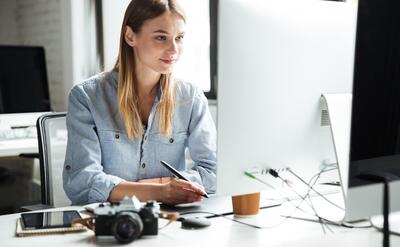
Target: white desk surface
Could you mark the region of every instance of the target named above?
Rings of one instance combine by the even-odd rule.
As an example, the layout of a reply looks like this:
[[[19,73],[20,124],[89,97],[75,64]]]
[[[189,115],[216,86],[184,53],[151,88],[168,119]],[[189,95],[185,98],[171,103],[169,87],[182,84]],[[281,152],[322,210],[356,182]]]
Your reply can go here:
[[[328,230],[325,235],[320,224],[306,221],[290,219],[276,227],[268,229],[256,229],[219,217],[210,219],[212,223],[210,227],[199,230],[185,230],[180,227],[180,222],[175,222],[160,231],[157,237],[139,239],[130,244],[132,246],[172,246],[176,247],[183,246],[200,246],[204,247],[209,246],[227,246],[231,247],[240,246],[246,246],[250,247],[261,246],[265,246],[328,247],[338,246],[343,247],[352,246],[369,247],[382,246],[382,234],[371,228],[363,229],[351,229],[335,226],[329,226],[333,233]],[[121,246],[115,242],[97,242],[93,232],[89,231],[82,233],[78,233],[25,237],[15,237],[15,226],[20,214],[12,214],[10,215],[0,216],[0,238],[1,246],[98,246]],[[292,211],[291,205],[283,205],[283,206],[261,210],[259,215],[254,218],[239,219],[249,223],[253,223],[263,226],[271,226],[282,221],[280,215]],[[400,246],[400,237],[391,236],[392,246]],[[327,217],[342,217],[334,210],[329,210]],[[73,209],[82,210],[82,207],[68,207],[62,209]],[[164,220],[160,220],[160,226],[167,222]],[[326,204],[315,203],[324,208]],[[317,212],[322,210],[317,207]],[[342,196],[338,194],[336,196]]]
[[[0,157],[13,156],[17,156],[22,153],[38,153],[38,140],[35,138],[30,138],[28,139],[20,139],[14,140],[0,141]]]

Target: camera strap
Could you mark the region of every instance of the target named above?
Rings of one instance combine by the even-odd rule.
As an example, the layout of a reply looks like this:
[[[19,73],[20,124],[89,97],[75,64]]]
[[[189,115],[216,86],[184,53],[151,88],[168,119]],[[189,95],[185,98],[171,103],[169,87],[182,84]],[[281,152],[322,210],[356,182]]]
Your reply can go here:
[[[172,212],[160,211],[159,216],[160,218],[167,219],[172,222],[172,221],[176,221],[180,216],[181,215],[177,212]]]
[[[93,217],[87,217],[89,218],[76,219],[71,222],[71,224],[72,226],[77,225],[82,225],[93,231],[95,230],[95,218]]]
[[[177,221],[180,217],[180,214],[177,212],[170,212],[160,211],[159,214],[159,218],[167,219],[169,220],[168,223],[158,229],[160,230],[166,227],[172,223],[173,221]]]
[[[89,218],[77,219],[73,220],[71,223],[72,226],[77,225],[82,225],[93,231],[95,231],[95,217],[87,217]],[[177,212],[170,212],[160,211],[159,216],[159,218],[161,218],[169,220],[170,221],[166,224],[168,225],[172,222],[177,220],[180,216],[181,215]]]

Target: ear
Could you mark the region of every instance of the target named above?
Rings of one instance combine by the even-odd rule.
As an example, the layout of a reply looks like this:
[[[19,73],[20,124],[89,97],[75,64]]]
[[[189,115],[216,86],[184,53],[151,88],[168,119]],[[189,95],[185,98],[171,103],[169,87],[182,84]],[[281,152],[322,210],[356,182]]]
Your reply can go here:
[[[133,31],[131,27],[127,26],[126,25],[124,37],[125,41],[129,46],[134,47],[136,44],[136,35]]]

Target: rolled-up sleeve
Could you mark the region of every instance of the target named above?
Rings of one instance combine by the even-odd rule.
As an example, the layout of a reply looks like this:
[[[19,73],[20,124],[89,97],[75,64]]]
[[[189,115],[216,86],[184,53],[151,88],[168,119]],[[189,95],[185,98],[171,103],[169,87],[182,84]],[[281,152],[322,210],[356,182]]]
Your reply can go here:
[[[91,112],[90,102],[89,98],[85,92],[82,85],[73,87],[69,95],[69,101],[67,117],[67,122],[68,138],[66,154],[63,172],[63,183],[66,194],[74,205],[96,202],[103,202],[107,200],[112,189],[118,184],[124,180],[116,176],[110,175],[103,172],[103,167],[101,163],[102,158],[100,144],[95,125]]]
[[[204,187],[207,193],[215,193],[216,189],[216,130],[215,125],[208,107],[208,101],[204,94],[201,90],[197,89],[194,96],[192,110],[189,127],[188,147],[192,160],[193,158],[194,164],[192,170],[188,170],[184,172],[185,174],[190,180],[198,183]]]

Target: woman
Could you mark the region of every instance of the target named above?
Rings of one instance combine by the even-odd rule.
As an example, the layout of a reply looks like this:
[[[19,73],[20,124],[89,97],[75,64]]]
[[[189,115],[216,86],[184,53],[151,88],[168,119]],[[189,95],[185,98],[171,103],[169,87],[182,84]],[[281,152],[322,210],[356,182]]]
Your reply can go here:
[[[102,201],[119,201],[125,196],[137,196],[141,201],[156,200],[169,204],[186,203],[200,201],[205,192],[215,192],[216,148],[216,130],[208,108],[208,104],[203,92],[193,85],[173,79],[171,74],[172,69],[182,52],[185,22],[185,16],[175,0],[132,0],[125,13],[121,33],[118,61],[112,71],[97,75],[75,86],[70,92],[67,118],[68,138],[67,150],[63,174],[64,190],[74,205]],[[160,165],[160,160],[165,160],[179,170],[185,170],[185,158],[184,153],[187,146],[195,164],[191,170],[182,171],[192,182],[170,178],[171,174]]]

